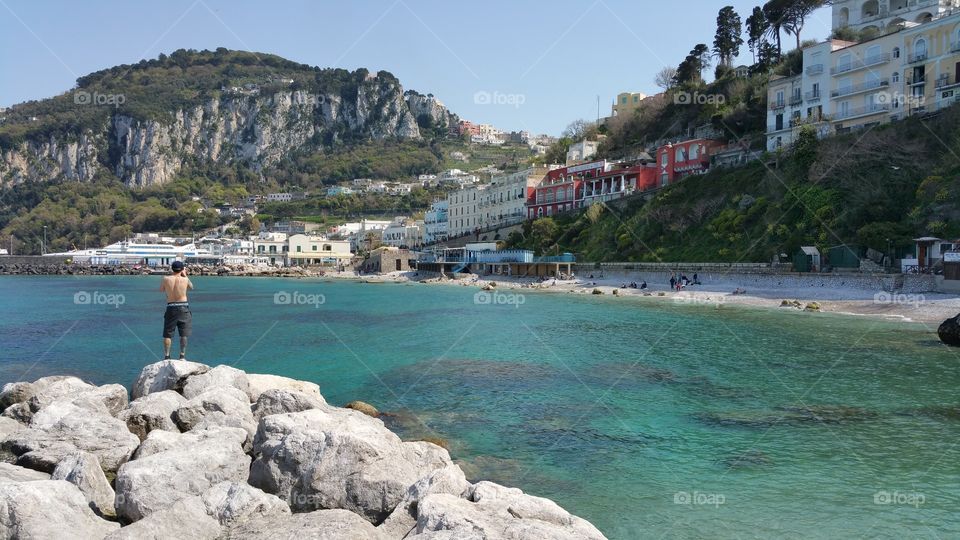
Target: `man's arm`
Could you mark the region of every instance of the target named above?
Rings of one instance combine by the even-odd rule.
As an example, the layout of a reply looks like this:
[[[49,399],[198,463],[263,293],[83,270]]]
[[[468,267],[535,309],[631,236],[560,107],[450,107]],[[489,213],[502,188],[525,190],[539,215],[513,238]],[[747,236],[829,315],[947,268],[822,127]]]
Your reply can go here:
[[[194,287],[191,280],[189,278],[185,278],[187,279],[187,286],[188,290],[193,290],[194,288]]]
[[[162,278],[161,281],[160,289],[158,289],[162,292],[166,292],[166,286],[167,280],[164,278]]]

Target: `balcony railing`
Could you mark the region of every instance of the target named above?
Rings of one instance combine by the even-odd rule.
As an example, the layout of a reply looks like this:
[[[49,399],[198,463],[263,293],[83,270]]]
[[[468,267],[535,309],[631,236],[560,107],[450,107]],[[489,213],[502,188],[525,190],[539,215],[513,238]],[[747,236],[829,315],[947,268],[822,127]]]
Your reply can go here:
[[[857,60],[831,68],[831,74],[835,75],[840,73],[844,73],[887,62],[890,60],[890,53],[886,53],[865,58],[861,60]]]
[[[960,85],[960,82],[956,81],[948,74],[944,74],[936,79],[935,84],[935,89],[940,89]]]
[[[786,105],[785,101],[776,101],[771,103],[769,109],[774,110],[783,109]]]
[[[840,110],[835,113],[834,118],[836,120],[841,120],[872,114],[886,112],[890,110],[890,105],[886,103],[875,103],[863,107],[853,108],[845,110]]]
[[[925,84],[925,76],[919,76],[912,78],[906,78],[906,86],[913,86]]]
[[[823,64],[816,64],[810,66],[806,68],[806,75],[817,75],[823,73],[824,69]]]
[[[805,99],[809,101],[821,99],[821,93],[818,89],[813,91],[809,91],[805,93]]]
[[[802,103],[803,99],[802,99],[801,95],[797,94],[790,96],[789,104],[792,106],[798,105]]]
[[[955,41],[950,43],[950,52],[952,53],[956,52],[960,52],[960,41]]]
[[[881,79],[879,80],[869,81],[855,85],[839,88],[831,92],[831,97],[835,98],[837,97],[844,96],[875,89],[889,86],[889,79]]]
[[[928,53],[925,52],[921,53],[916,53],[908,55],[907,63],[916,63],[926,61],[928,57]]]

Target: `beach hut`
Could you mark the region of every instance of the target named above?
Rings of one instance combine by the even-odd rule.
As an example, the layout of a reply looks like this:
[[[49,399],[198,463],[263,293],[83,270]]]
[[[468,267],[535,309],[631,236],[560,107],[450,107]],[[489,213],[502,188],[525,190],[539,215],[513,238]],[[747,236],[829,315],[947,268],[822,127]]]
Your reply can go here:
[[[828,249],[828,259],[830,267],[839,268],[860,268],[860,258],[856,253],[860,250],[855,246],[851,246],[843,244],[832,247]]]
[[[802,246],[798,252],[793,256],[793,262],[795,271],[800,272],[818,272],[821,268],[821,255],[818,249],[812,246]]]

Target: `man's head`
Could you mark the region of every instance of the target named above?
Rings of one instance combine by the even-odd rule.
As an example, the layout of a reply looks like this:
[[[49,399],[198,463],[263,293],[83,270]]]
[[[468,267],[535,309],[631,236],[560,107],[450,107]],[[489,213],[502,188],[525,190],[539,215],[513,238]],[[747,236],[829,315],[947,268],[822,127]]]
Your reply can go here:
[[[178,260],[179,261],[174,261],[171,266],[173,273],[178,273],[182,272],[184,268],[184,264],[183,262]]]

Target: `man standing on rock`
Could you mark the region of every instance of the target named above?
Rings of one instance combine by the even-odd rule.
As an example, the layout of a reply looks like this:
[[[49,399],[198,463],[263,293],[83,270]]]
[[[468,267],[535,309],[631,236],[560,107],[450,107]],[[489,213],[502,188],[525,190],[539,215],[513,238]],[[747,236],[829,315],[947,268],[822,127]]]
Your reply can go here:
[[[180,338],[180,349],[179,360],[185,360],[187,341],[192,329],[192,315],[188,305],[187,291],[193,289],[192,283],[187,276],[184,264],[180,261],[174,261],[171,266],[172,270],[171,274],[163,277],[160,290],[166,294],[168,302],[164,316],[163,343],[164,347],[164,359],[169,360],[174,332],[178,330]]]

